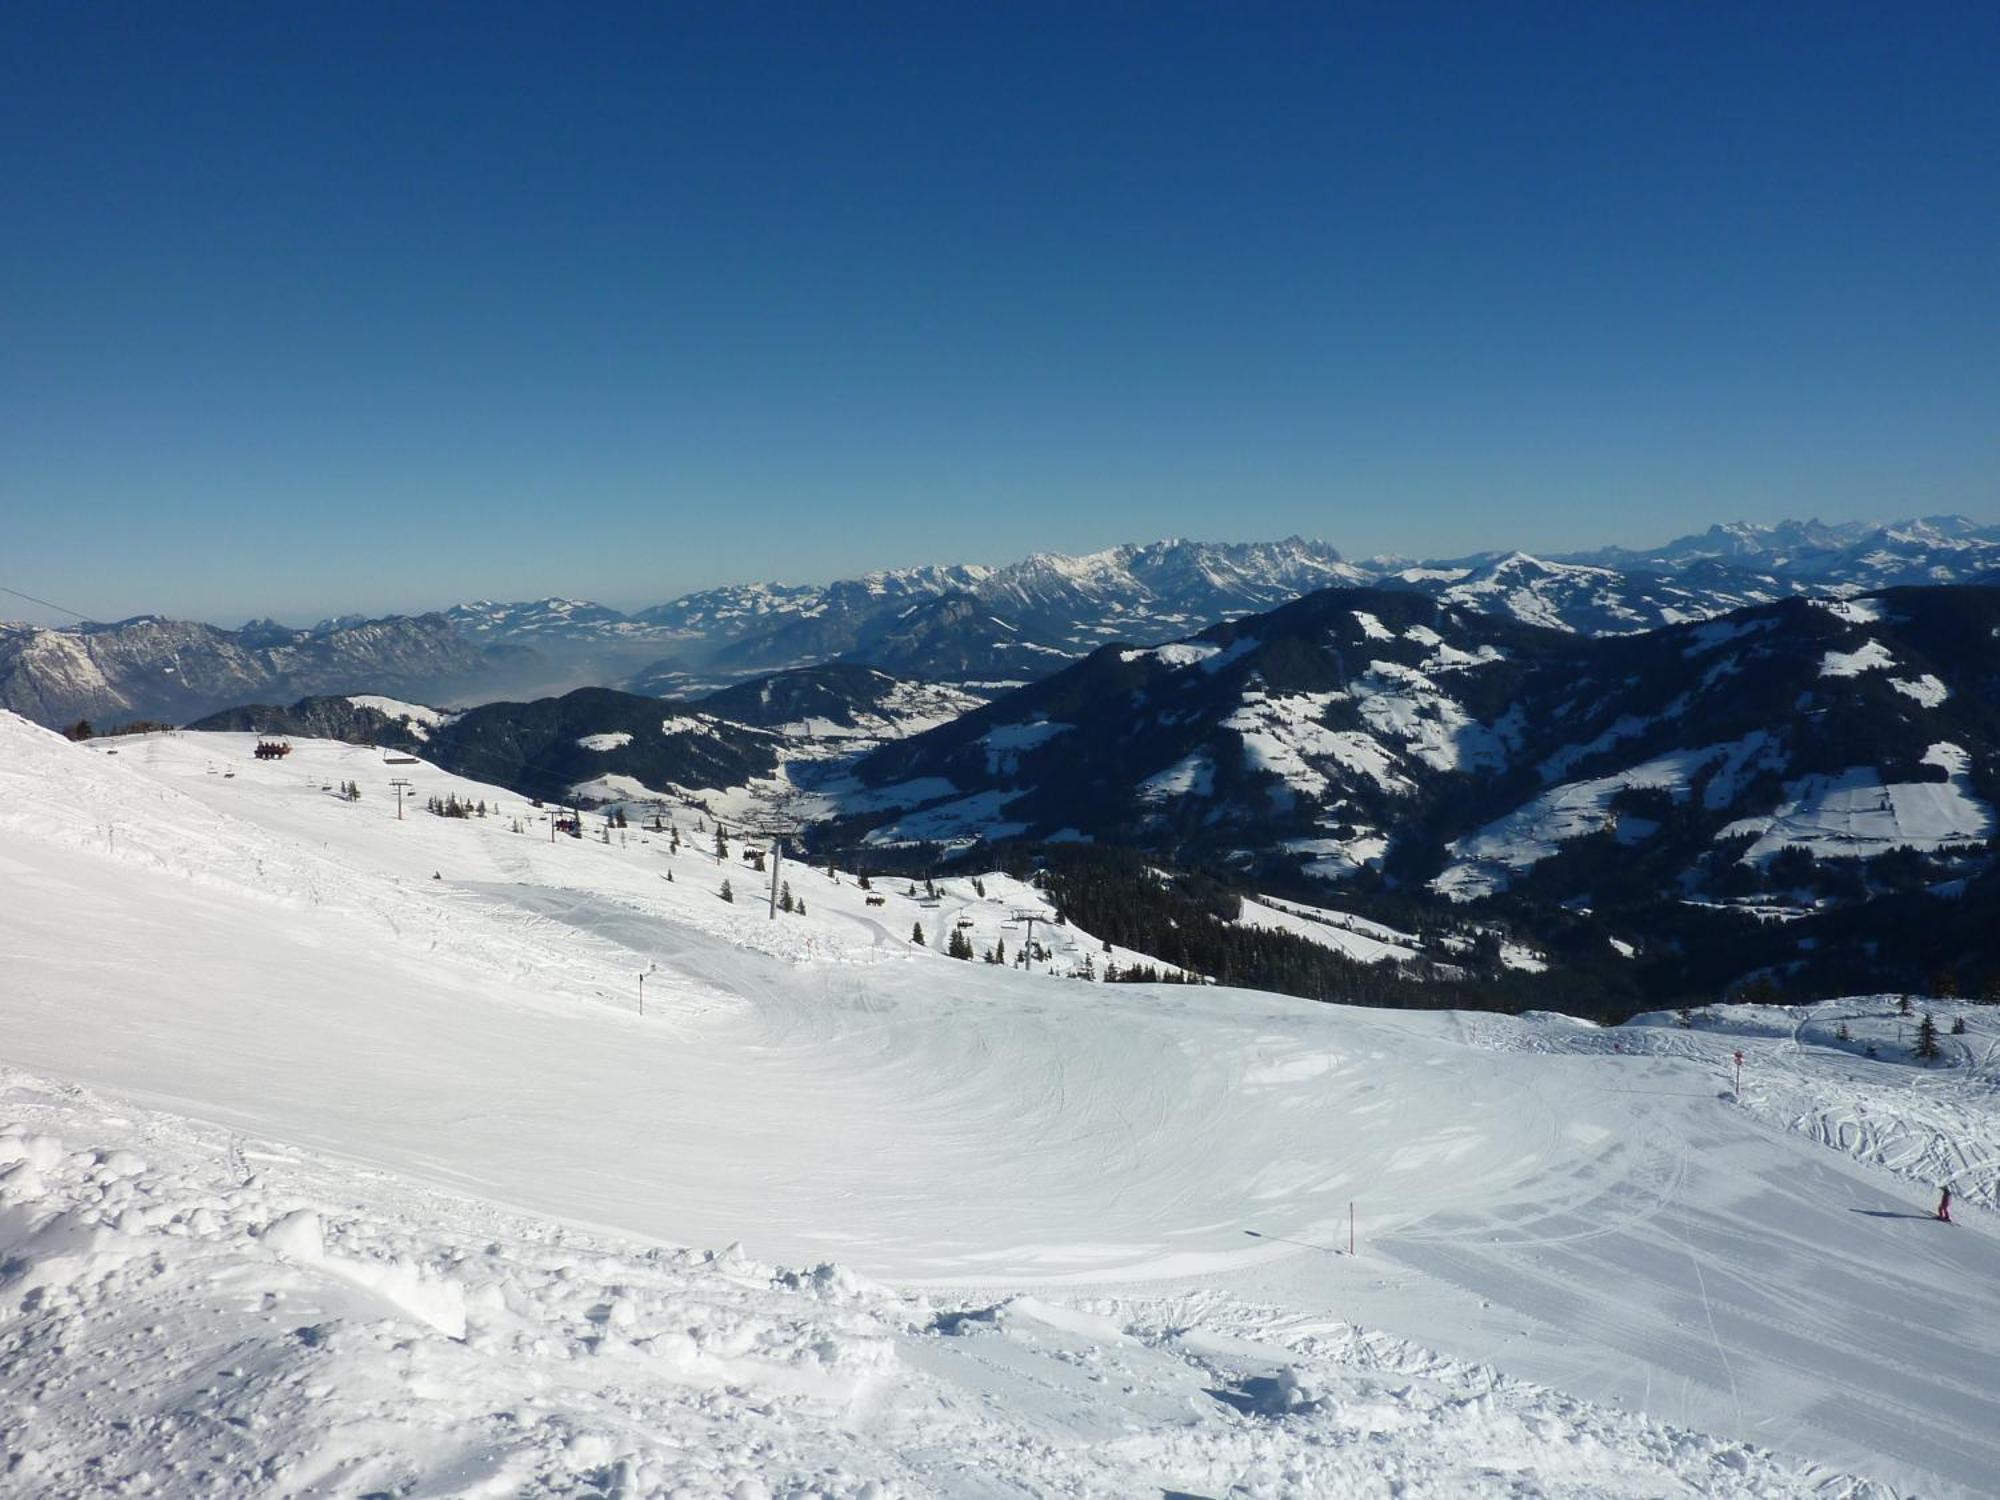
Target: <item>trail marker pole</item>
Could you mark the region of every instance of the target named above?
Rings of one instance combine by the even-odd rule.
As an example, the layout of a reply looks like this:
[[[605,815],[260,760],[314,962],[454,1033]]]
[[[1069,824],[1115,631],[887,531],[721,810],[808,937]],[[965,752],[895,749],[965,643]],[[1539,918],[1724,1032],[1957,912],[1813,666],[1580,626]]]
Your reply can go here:
[[[775,920],[778,908],[779,883],[783,844],[782,835],[774,832],[772,836],[770,858],[772,867],[769,897],[769,919]]]
[[[403,797],[406,790],[413,790],[413,783],[403,778],[394,778],[390,784],[396,793],[397,801],[397,815],[398,821],[403,821]]]
[[[1740,1100],[1741,1093],[1741,1076],[1744,1059],[1743,1052],[1738,1048],[1733,1054],[1735,1077],[1734,1092]]]

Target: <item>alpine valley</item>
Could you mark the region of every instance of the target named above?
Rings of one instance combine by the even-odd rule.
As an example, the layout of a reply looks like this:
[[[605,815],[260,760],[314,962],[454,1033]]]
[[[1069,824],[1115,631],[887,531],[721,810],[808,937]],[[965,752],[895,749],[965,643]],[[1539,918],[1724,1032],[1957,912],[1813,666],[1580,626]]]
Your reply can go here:
[[[1990,587],[2000,536],[1957,518],[1880,526],[1719,527],[1642,553],[1352,564],[1316,542],[1229,546],[1176,542],[1012,565],[911,570],[816,588],[717,589],[632,615],[577,603],[465,606],[417,620],[176,635],[160,621],[19,636],[5,683],[47,722],[105,700],[182,705],[197,691],[234,702],[189,727],[376,744],[524,795],[653,819],[681,807],[730,823],[785,826],[813,855],[916,877],[995,864],[1060,884],[1092,929],[1186,971],[1327,998],[1615,1013],[1734,991],[1792,996],[1927,981],[1987,983],[1987,934],[2000,916],[2000,591]],[[410,690],[454,662],[472,683],[527,664],[534,678],[646,655],[624,682],[508,701]],[[415,629],[434,648],[377,670],[343,649],[371,633],[401,641]],[[172,641],[170,687],[151,688],[126,638]],[[98,670],[92,699],[50,685],[48,662]],[[287,706],[246,689],[303,684],[315,690]],[[189,664],[201,649],[230,653],[228,676]],[[1270,915],[1309,911],[1335,931]]]

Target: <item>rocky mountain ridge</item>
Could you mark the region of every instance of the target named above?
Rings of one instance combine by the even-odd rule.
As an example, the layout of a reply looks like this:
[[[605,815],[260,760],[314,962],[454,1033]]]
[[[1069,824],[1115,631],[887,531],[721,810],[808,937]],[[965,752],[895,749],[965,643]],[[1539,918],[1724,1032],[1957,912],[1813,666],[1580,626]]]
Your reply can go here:
[[[706,590],[632,614],[578,599],[466,603],[435,614],[374,620],[343,616],[303,631],[255,620],[236,630],[150,618],[64,628],[0,625],[0,705],[50,725],[81,717],[186,719],[243,701],[364,690],[461,704],[505,693],[524,699],[581,685],[615,685],[653,696],[688,698],[776,670],[823,664],[869,667],[989,694],[1046,676],[1108,642],[1165,642],[1326,587],[1365,585],[1424,594],[1469,611],[1587,635],[1639,632],[1806,593],[1839,596],[1897,584],[1984,581],[2000,576],[2000,529],[1951,516],[1885,525],[1718,526],[1653,549],[1537,557],[1517,552],[1419,564],[1391,558],[1350,563],[1328,544],[1297,538],[1243,545],[1171,540],[1074,556],[1043,552],[1001,568],[970,564],[897,569],[815,586],[752,584]]]

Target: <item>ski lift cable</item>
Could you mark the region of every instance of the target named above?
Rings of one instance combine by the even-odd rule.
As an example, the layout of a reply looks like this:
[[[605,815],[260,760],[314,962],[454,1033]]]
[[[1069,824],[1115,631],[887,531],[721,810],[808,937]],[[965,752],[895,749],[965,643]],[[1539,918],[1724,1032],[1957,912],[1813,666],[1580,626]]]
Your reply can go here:
[[[92,623],[93,617],[37,596],[2,585],[0,585],[0,592],[71,616],[81,622]]]

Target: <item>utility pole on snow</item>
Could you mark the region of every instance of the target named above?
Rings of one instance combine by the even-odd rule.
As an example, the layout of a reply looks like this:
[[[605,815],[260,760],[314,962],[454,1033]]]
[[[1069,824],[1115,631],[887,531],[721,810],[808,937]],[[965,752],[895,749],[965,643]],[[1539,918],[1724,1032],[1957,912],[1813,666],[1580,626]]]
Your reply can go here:
[[[395,791],[397,799],[397,817],[399,821],[403,820],[403,796],[406,791],[413,791],[413,783],[403,778],[394,778],[390,784]]]

